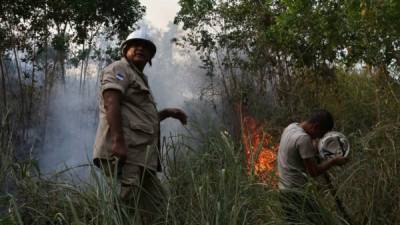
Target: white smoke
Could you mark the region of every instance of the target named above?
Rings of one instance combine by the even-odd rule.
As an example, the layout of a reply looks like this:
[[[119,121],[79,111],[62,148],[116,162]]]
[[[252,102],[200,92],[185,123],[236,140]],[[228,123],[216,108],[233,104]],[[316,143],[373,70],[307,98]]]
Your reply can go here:
[[[67,79],[65,85],[59,85],[54,88],[53,96],[48,109],[49,113],[48,119],[46,125],[46,135],[44,144],[38,157],[40,167],[43,173],[52,173],[56,171],[89,163],[92,157],[92,148],[97,127],[98,117],[98,87],[97,66],[99,62],[91,61],[88,72],[89,76],[82,92],[79,87],[79,79],[80,73],[79,68],[71,68],[67,70]],[[202,79],[204,72],[199,67],[200,63],[197,56],[186,49],[182,49],[176,46],[171,40],[178,38],[182,34],[178,27],[171,24],[166,32],[149,29],[155,38],[155,42],[158,48],[156,57],[154,58],[152,67],[147,66],[145,70],[159,110],[166,107],[174,107],[183,108],[186,102],[196,101],[202,83]],[[182,127],[179,122],[170,119],[162,123],[162,135],[167,136],[172,133],[176,133]]]
[[[59,84],[54,88],[54,92],[51,100],[49,104],[48,115],[46,126],[45,140],[39,156],[39,162],[42,172],[49,173],[76,166],[87,163],[91,156],[90,150],[93,144],[94,135],[97,125],[97,95],[96,80],[91,78],[87,80],[84,92],[80,91],[79,82],[77,74],[68,73],[66,84]]]

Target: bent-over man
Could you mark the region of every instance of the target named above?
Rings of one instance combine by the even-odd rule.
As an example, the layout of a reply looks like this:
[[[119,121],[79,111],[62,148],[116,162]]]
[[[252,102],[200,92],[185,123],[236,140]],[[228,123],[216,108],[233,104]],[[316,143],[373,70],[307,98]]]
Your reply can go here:
[[[281,139],[278,154],[277,165],[278,169],[279,181],[278,185],[281,192],[281,200],[282,208],[286,216],[287,221],[291,223],[299,223],[304,222],[314,224],[323,224],[320,216],[318,212],[318,207],[312,195],[307,194],[306,188],[309,177],[316,177],[324,173],[333,166],[339,166],[345,164],[348,160],[344,157],[340,156],[320,162],[318,160],[318,151],[313,144],[314,140],[321,138],[324,134],[333,129],[334,123],[332,115],[327,110],[315,110],[307,120],[300,123],[293,123],[284,129]]]

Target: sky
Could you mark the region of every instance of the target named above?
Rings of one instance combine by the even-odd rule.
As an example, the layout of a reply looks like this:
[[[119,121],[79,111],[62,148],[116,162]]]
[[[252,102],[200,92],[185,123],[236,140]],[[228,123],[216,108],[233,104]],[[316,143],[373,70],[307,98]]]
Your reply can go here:
[[[140,1],[146,8],[145,20],[150,21],[151,25],[158,29],[164,30],[165,31],[167,27],[168,23],[172,22],[175,16],[179,9],[178,0],[140,0]]]

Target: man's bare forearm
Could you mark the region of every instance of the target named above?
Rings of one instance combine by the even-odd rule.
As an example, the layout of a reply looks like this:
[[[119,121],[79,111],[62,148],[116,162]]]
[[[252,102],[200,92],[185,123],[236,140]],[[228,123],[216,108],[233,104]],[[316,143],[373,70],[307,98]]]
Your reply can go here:
[[[184,125],[187,123],[187,116],[184,111],[180,110],[182,109],[174,108],[166,108],[158,112],[158,113],[159,120],[160,122],[169,117],[171,117],[177,119]]]
[[[318,163],[317,169],[318,167],[318,173],[315,175],[318,176],[324,173],[332,167],[336,165],[335,160],[333,157],[332,159],[330,159],[323,161],[319,164]]]
[[[160,122],[167,118],[168,117],[168,113],[167,110],[164,109],[160,111],[159,110],[158,115]]]
[[[330,159],[320,162],[322,163],[317,164],[314,159],[310,158],[308,159],[304,159],[305,166],[308,172],[312,177],[316,177],[324,173],[332,167],[336,165],[337,165],[337,159],[335,158]]]
[[[106,112],[106,117],[108,124],[109,122],[111,136],[113,142],[124,142],[124,139],[122,126],[121,105],[120,106],[121,98],[121,94],[119,91],[115,90],[106,90],[103,94],[104,104]]]

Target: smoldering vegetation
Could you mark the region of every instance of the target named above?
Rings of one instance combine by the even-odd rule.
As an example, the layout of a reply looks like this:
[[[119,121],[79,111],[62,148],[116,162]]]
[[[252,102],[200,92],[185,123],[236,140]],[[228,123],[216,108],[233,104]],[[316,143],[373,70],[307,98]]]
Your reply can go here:
[[[281,209],[280,193],[276,187],[276,174],[274,168],[273,150],[278,146],[281,130],[291,122],[303,120],[313,108],[327,108],[335,117],[335,130],[345,133],[351,144],[350,162],[344,166],[330,170],[332,186],[320,179],[312,180],[304,194],[313,197],[319,207],[320,220],[317,224],[399,224],[399,165],[400,132],[399,128],[400,94],[398,58],[399,44],[398,22],[400,5],[393,1],[371,2],[239,1],[226,1],[182,0],[176,20],[185,30],[181,31],[172,26],[164,34],[150,29],[160,47],[153,66],[146,69],[159,108],[177,106],[189,113],[189,124],[184,128],[175,120],[163,121],[163,153],[164,175],[162,183],[168,193],[165,197],[166,207],[157,209],[162,213],[156,224],[288,224]],[[96,33],[91,22],[88,30],[79,30],[72,26],[63,34],[51,21],[52,32],[43,43],[38,38],[36,48],[12,43],[6,47],[1,47],[1,89],[0,224],[135,224],[131,206],[118,201],[118,186],[115,181],[107,183],[102,175],[89,162],[97,114],[97,73],[118,55],[118,42],[90,39],[107,30],[103,27]],[[83,42],[76,42],[74,34],[87,31]],[[315,224],[300,213],[301,224]],[[348,216],[337,206],[336,199],[340,199]],[[70,177],[77,178],[73,171],[84,176],[72,183]],[[16,40],[25,40],[22,35],[11,36]],[[262,155],[271,155],[269,159],[260,160]],[[0,31],[6,27],[0,19]],[[8,13],[16,8],[10,7],[4,13]]]

